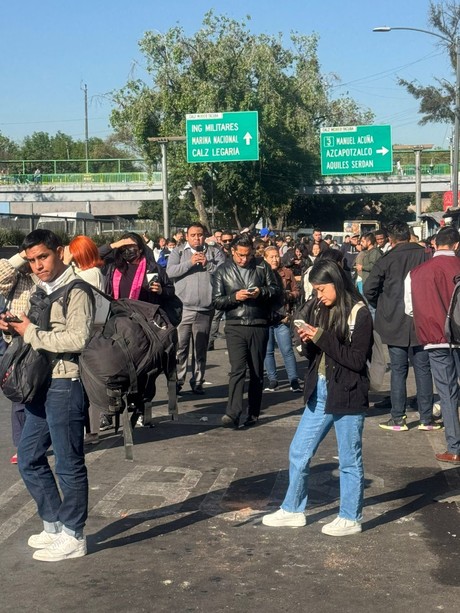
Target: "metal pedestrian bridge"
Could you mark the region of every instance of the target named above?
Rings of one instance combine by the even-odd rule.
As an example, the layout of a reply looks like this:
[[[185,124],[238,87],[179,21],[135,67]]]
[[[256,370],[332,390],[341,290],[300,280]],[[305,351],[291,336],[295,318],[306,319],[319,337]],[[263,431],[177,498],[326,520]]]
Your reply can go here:
[[[85,211],[81,203],[91,203],[91,211],[96,215],[136,215],[141,201],[163,200],[161,172],[132,171],[132,167],[146,168],[140,160],[113,160],[60,160],[0,162],[0,201],[11,213],[24,214],[67,210],[71,207]],[[301,187],[301,193],[313,195],[411,193],[416,191],[416,165],[403,165],[392,173],[379,175],[330,176],[320,178]],[[449,164],[421,164],[419,180],[422,193],[443,192],[451,190],[451,168]],[[72,164],[78,163],[84,172],[60,172]],[[104,163],[106,167],[113,167],[114,172],[93,172],[102,167]],[[130,172],[123,171],[123,162],[130,162]],[[50,172],[42,172],[41,167],[47,167]]]

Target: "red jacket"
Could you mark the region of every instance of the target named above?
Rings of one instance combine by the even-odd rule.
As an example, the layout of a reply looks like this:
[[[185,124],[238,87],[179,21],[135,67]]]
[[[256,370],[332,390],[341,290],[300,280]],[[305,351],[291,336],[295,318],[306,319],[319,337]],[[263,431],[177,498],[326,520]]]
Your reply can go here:
[[[442,251],[438,251],[436,256],[415,268],[410,272],[413,313],[417,336],[421,344],[443,344],[447,343],[444,333],[445,322],[452,294],[455,286],[454,277],[460,274],[460,258],[449,255],[442,255]]]

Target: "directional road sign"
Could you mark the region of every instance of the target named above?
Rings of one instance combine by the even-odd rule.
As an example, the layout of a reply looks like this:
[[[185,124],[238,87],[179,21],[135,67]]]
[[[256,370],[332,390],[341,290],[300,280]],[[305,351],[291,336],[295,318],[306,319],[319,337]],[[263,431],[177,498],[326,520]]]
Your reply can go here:
[[[187,162],[192,163],[225,162],[259,160],[258,133],[258,111],[245,111],[237,112],[186,114],[186,130]]]
[[[369,126],[329,127],[321,128],[321,170],[323,175],[340,175],[363,174],[392,172],[393,167],[391,133],[391,127],[387,125],[379,126],[371,125]]]

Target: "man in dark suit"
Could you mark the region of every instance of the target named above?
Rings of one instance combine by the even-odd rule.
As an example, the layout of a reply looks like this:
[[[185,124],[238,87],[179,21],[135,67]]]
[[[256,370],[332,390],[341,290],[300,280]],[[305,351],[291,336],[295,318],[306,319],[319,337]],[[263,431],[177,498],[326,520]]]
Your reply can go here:
[[[396,221],[388,226],[388,234],[392,248],[376,262],[363,288],[364,294],[370,305],[376,309],[375,330],[380,334],[383,343],[388,345],[391,367],[391,418],[379,426],[384,429],[396,431],[407,431],[406,416],[406,406],[407,396],[406,383],[409,366],[409,353],[411,350],[417,391],[417,400],[421,423],[432,422],[432,405],[433,387],[428,354],[424,350],[416,334],[413,319],[405,313],[404,296],[404,282],[407,275],[411,270],[428,259],[430,255],[419,244],[410,242],[410,234],[408,224]]]

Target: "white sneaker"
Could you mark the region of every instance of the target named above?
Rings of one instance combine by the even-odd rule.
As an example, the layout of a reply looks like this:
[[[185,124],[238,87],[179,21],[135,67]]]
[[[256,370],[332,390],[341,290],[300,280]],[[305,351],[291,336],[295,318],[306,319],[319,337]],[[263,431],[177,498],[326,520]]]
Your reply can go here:
[[[85,556],[87,551],[86,546],[86,538],[78,539],[63,531],[59,534],[59,538],[55,539],[53,543],[43,549],[40,549],[34,552],[33,558],[37,560],[53,562],[60,561],[67,559]]]
[[[302,527],[306,525],[306,518],[304,513],[294,512],[288,512],[280,508],[279,510],[273,513],[265,515],[262,519],[262,523],[267,526],[276,527]]]
[[[31,537],[28,540],[28,545],[35,549],[43,549],[49,546],[54,543],[56,539],[60,536],[60,533],[50,533],[43,530],[41,533],[29,536]]]
[[[337,516],[333,521],[327,524],[322,527],[322,533],[332,536],[345,536],[354,534],[362,532],[362,527],[359,521],[350,520]]]

